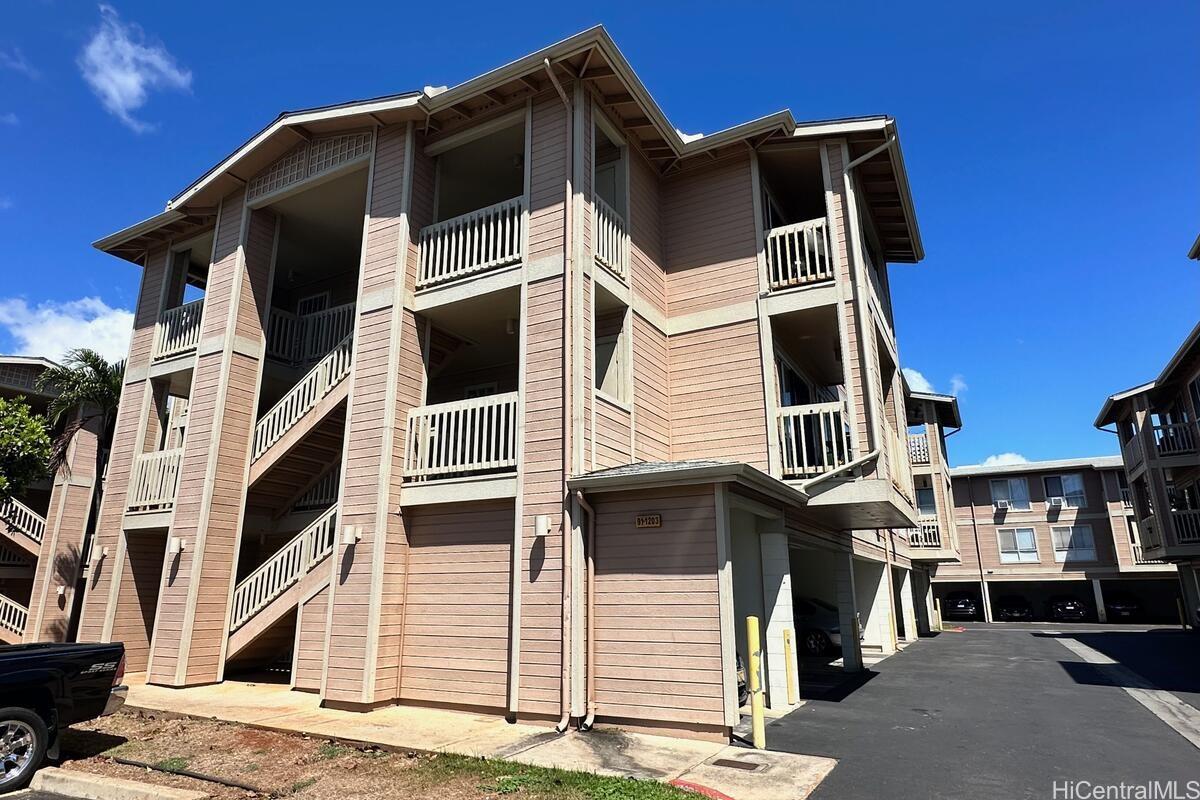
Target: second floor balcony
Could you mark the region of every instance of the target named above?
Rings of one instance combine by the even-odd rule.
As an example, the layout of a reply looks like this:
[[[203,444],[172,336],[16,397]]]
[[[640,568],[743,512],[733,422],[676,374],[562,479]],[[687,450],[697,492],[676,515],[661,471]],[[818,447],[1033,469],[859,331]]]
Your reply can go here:
[[[844,403],[831,402],[793,406],[780,408],[777,415],[776,434],[781,457],[782,475],[785,479],[800,479],[814,477],[848,464],[853,457]]]
[[[159,316],[156,327],[152,358],[155,362],[177,357],[194,351],[199,343],[204,300],[199,299],[176,307],[164,310]]]
[[[912,529],[909,536],[909,545],[914,548],[931,549],[940,549],[944,546],[937,518],[937,516],[922,516],[919,520],[919,527]]]
[[[140,454],[135,459],[129,483],[126,505],[128,511],[164,511],[173,508],[176,498],[183,448],[165,450]]]
[[[520,263],[524,256],[524,196],[513,198],[423,227],[419,234],[420,256],[416,287],[423,289]]]
[[[406,481],[419,482],[516,472],[517,465],[518,392],[508,392],[458,401],[415,407],[408,412],[404,476]]]
[[[1196,452],[1196,434],[1194,426],[1191,422],[1180,422],[1176,423],[1162,423],[1152,426],[1152,435],[1156,454],[1160,457],[1166,457],[1193,454]]]
[[[916,465],[926,465],[931,463],[928,434],[922,433],[920,434],[909,434],[907,439],[909,459],[911,464]]]
[[[769,286],[772,292],[831,281],[835,276],[830,251],[827,220],[823,217],[793,224],[772,228],[766,234],[764,245]]]

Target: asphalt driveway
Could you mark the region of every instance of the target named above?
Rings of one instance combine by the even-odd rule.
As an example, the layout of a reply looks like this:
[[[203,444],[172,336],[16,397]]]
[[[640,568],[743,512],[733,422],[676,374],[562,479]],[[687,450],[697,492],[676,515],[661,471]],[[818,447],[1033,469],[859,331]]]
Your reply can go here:
[[[1200,751],[1109,679],[1101,667],[1088,663],[1057,640],[1059,636],[1073,636],[1192,704],[1200,699],[1200,636],[1176,631],[1135,631],[1059,625],[1027,628],[975,627],[925,640],[880,663],[873,679],[858,682],[851,692],[832,692],[827,699],[817,699],[767,727],[769,748],[838,758],[839,764],[812,796],[840,800],[891,798],[1053,798],[1055,781],[1089,781],[1093,784],[1143,784],[1150,781],[1200,781]]]

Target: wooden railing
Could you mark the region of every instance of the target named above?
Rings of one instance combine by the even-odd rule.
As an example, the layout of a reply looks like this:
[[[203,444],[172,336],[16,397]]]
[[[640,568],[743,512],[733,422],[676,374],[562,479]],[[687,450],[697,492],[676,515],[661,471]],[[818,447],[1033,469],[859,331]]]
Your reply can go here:
[[[938,523],[936,518],[918,519],[919,527],[911,529],[909,540],[910,547],[921,548],[939,548],[943,547]]]
[[[594,201],[593,242],[596,261],[607,268],[619,277],[624,278],[628,271],[629,253],[626,222],[620,214],[596,195]]]
[[[776,429],[781,455],[783,477],[804,477],[818,475],[844,465],[852,460],[849,432],[845,420],[845,410],[841,402],[824,403],[780,408],[778,412]]]
[[[28,609],[4,595],[0,595],[0,627],[18,635],[23,635],[26,627],[28,615]]]
[[[1120,498],[1124,507],[1129,508],[1133,508],[1133,498],[1131,488],[1127,487],[1120,487]]]
[[[195,349],[199,343],[204,300],[200,299],[183,305],[163,311],[160,315],[156,327],[155,343],[153,356],[154,360],[166,359]]]
[[[1143,459],[1143,451],[1141,443],[1141,431],[1139,430],[1134,436],[1127,441],[1121,442],[1121,448],[1123,460],[1127,468],[1131,469],[1142,463]]]
[[[338,501],[341,474],[340,461],[326,472],[306,491],[295,502],[292,507],[292,512],[309,511],[318,508],[326,508]]]
[[[37,557],[16,548],[10,547],[0,547],[0,567],[8,567],[12,566],[25,567],[32,565]]]
[[[772,290],[785,289],[834,279],[834,274],[825,217],[772,229],[767,232],[765,239],[765,252],[769,285]]]
[[[1176,544],[1185,545],[1200,544],[1200,510],[1174,510],[1171,512],[1172,524],[1174,529]]]
[[[355,322],[355,303],[348,303],[308,314],[299,315],[273,307],[268,318],[267,335],[267,356],[296,365],[312,363],[322,358],[347,336],[352,334]]]
[[[299,420],[346,377],[350,370],[353,347],[352,335],[348,335],[322,359],[266,413],[255,424],[252,461],[257,460],[276,442],[284,436]]]
[[[174,449],[141,454],[135,459],[127,497],[127,509],[132,510],[165,510],[172,507],[175,502],[183,448]]]
[[[293,538],[266,561],[236,585],[233,598],[230,631],[236,630],[287,590],[332,552],[336,539],[337,509],[334,505]]]
[[[931,463],[928,436],[925,432],[921,434],[909,434],[907,438],[909,461],[914,465]]]
[[[417,288],[422,288],[520,262],[522,258],[524,197],[517,197],[440,222],[423,227],[419,234],[420,256]]]
[[[467,400],[412,408],[408,413],[405,476],[408,480],[424,480],[514,469],[517,463],[516,444],[518,393],[513,392]]]
[[[1134,563],[1138,565],[1159,565],[1166,564],[1165,560],[1148,558],[1144,556],[1142,545],[1137,543],[1131,543],[1131,550]]]
[[[7,523],[10,530],[16,530],[36,542],[41,543],[44,535],[46,520],[41,516],[15,498],[11,498],[6,501],[0,501],[0,519]]]
[[[1169,456],[1190,453],[1196,451],[1194,427],[1191,423],[1167,423],[1153,426],[1153,436],[1158,456]]]

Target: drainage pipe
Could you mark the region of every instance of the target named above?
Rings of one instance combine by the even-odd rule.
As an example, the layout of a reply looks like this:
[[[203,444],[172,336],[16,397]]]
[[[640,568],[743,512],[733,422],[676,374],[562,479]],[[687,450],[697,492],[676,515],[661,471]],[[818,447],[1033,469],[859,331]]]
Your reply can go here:
[[[585,586],[586,600],[586,651],[585,662],[586,684],[586,717],[578,724],[581,731],[592,729],[596,713],[595,692],[595,672],[594,667],[595,653],[595,513],[593,508],[586,500],[582,491],[576,491],[575,496],[580,507],[587,513],[588,521],[586,547],[586,582]]]

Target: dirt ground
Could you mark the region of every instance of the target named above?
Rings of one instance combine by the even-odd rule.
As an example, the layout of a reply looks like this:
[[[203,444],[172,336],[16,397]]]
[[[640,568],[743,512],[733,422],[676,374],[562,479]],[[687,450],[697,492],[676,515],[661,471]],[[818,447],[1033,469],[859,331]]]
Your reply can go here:
[[[168,718],[149,712],[129,711],[72,727],[63,734],[61,767],[149,783],[202,791],[219,800],[295,797],[305,800],[357,800],[361,798],[434,798],[441,800],[472,800],[509,795],[518,797],[611,800],[673,800],[694,796],[658,783],[611,778],[454,756],[436,756],[363,750],[322,739],[259,730],[240,725],[215,721]],[[116,759],[130,760],[174,771],[185,770],[242,784],[253,790],[224,786],[213,782],[120,763]]]

